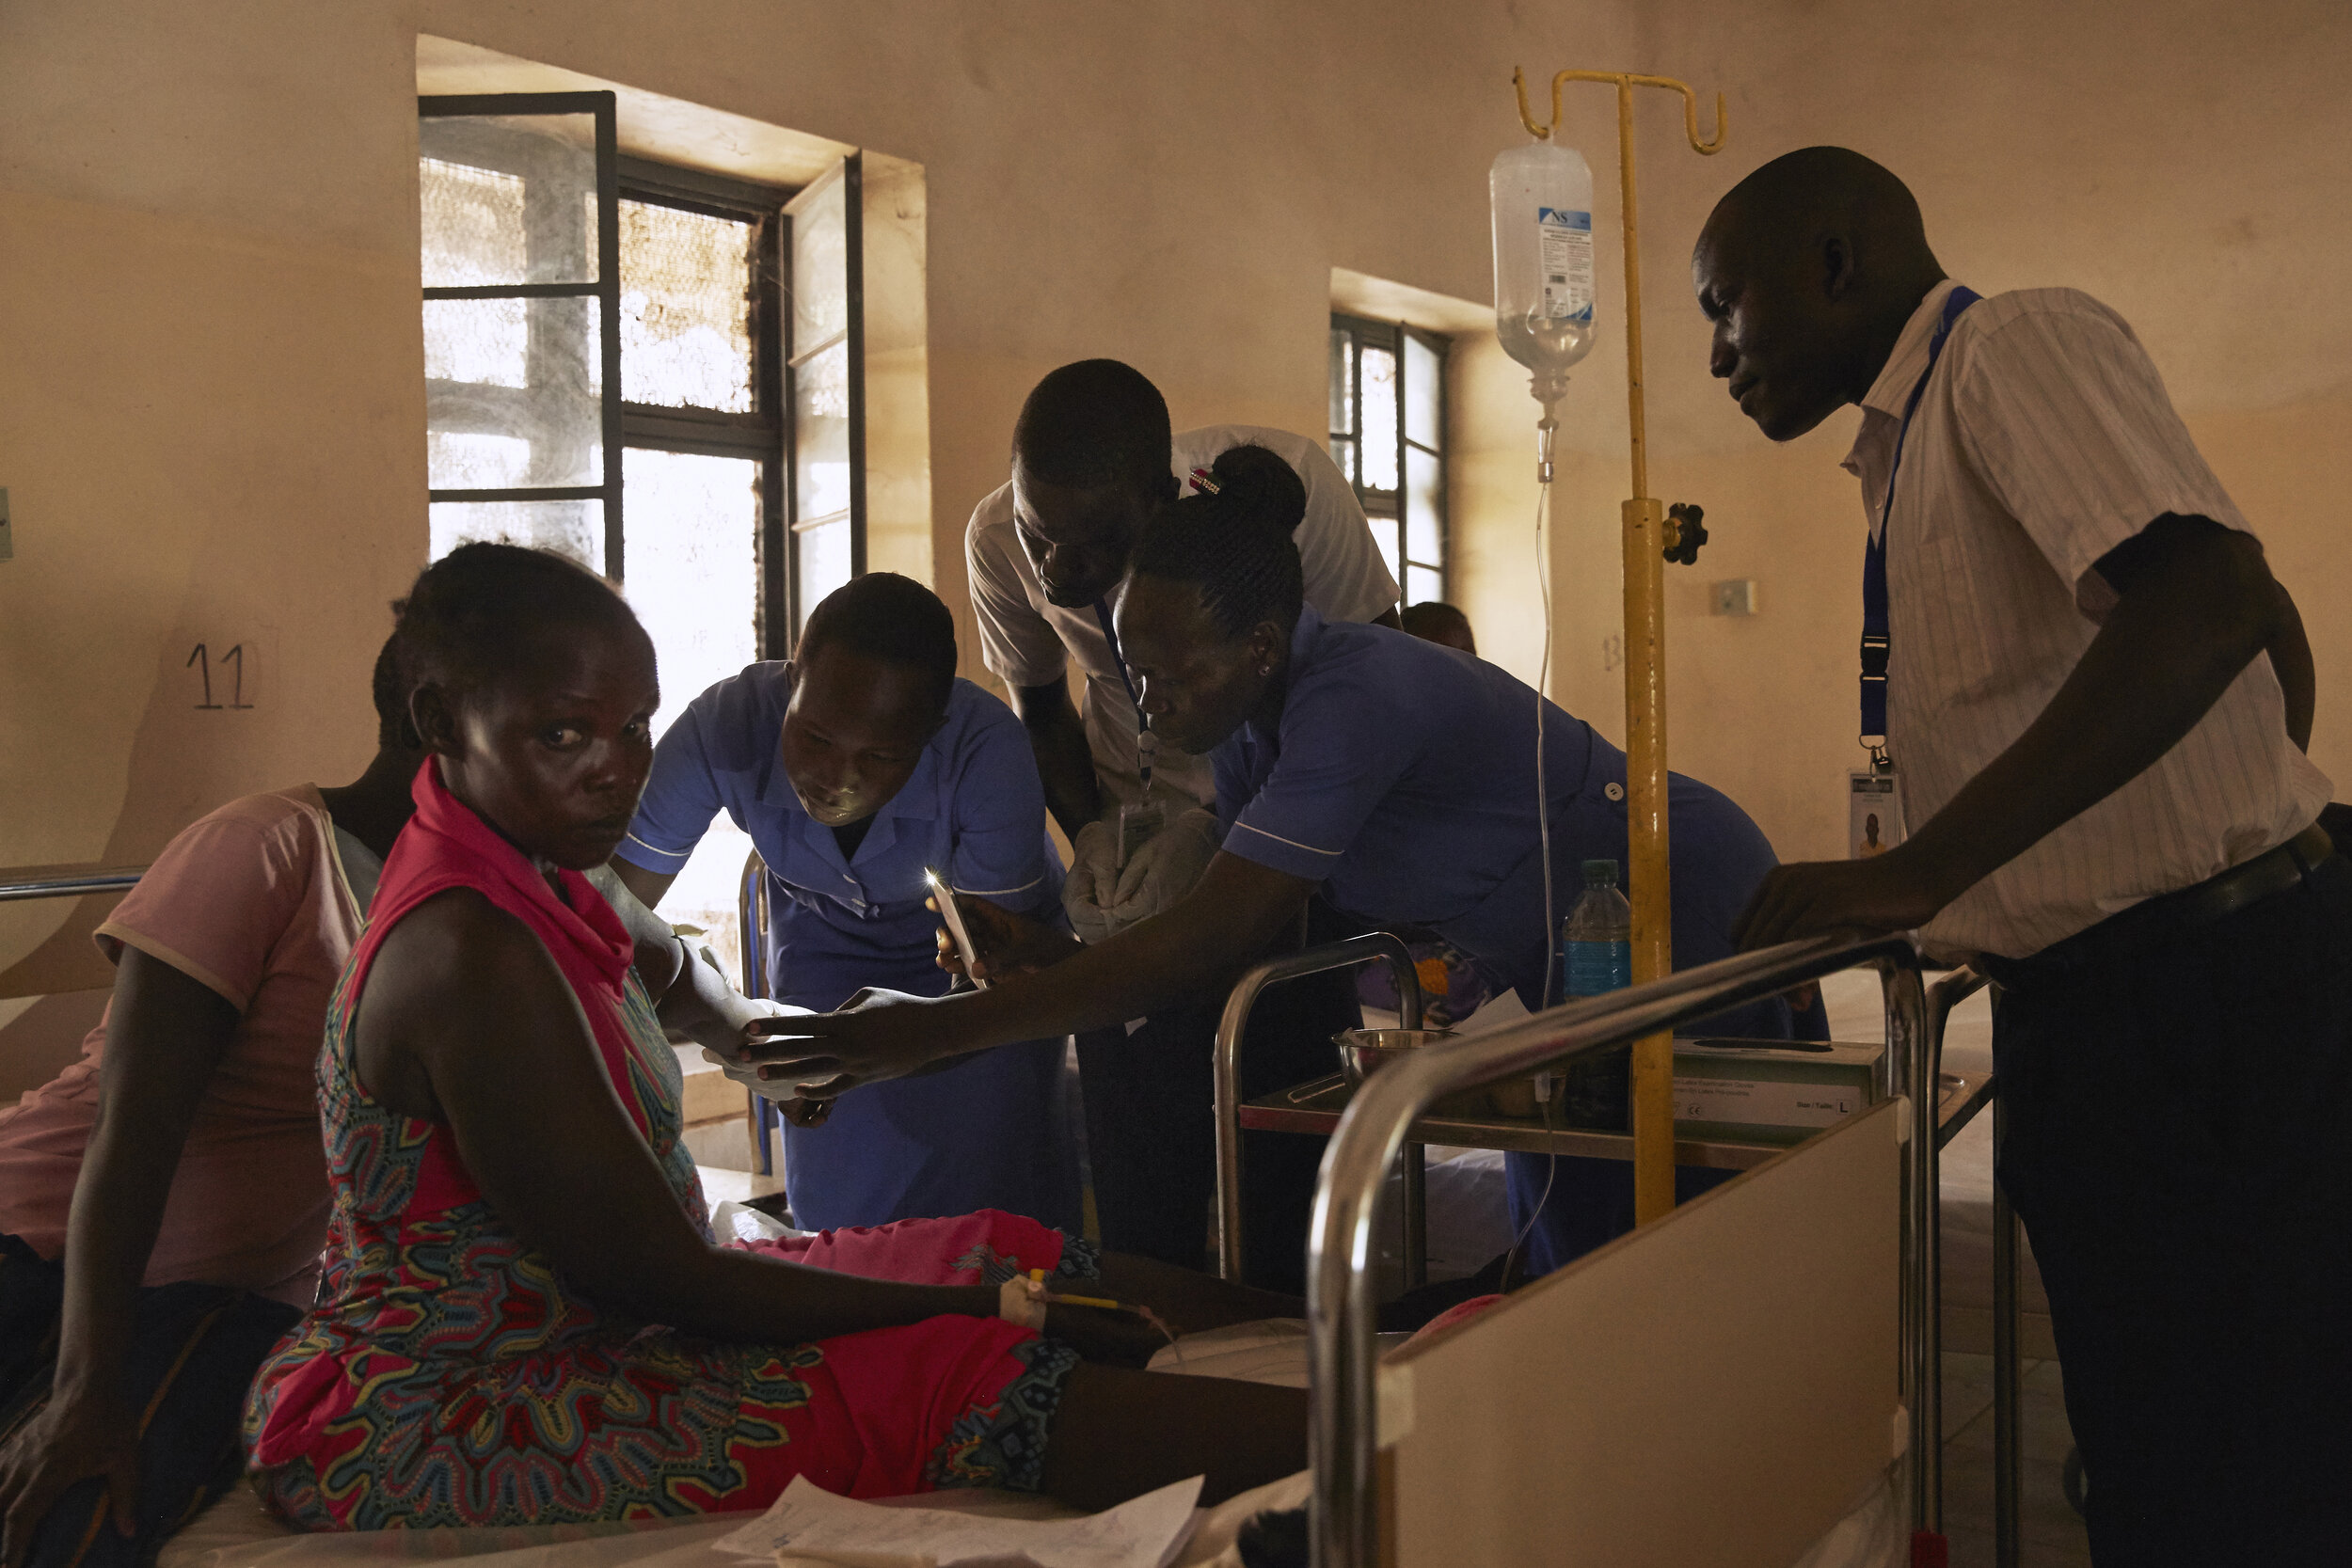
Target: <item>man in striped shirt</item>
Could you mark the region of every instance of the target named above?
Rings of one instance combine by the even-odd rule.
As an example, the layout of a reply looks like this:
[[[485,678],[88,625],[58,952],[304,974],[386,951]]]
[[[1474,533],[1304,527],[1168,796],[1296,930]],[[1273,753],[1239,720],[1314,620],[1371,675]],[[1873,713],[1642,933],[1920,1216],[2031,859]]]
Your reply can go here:
[[[1836,928],[1915,929],[1931,955],[1978,962],[1997,979],[1995,1069],[2010,1110],[2000,1174],[2026,1222],[2049,1291],[2072,1419],[2090,1480],[2091,1544],[2101,1563],[2340,1560],[2339,1500],[2352,1481],[2352,1351],[2341,1330],[2352,1289],[2352,869],[2313,825],[2331,786],[2306,757],[2313,683],[2299,620],[2239,514],[2191,442],[2145,352],[2120,316],[2063,288],[1978,297],[1947,278],[1928,245],[1917,204],[1895,175],[1845,149],[1814,148],[1766,164],[1718,204],[1692,257],[1699,304],[1715,325],[1709,368],[1767,436],[1788,441],[1851,403],[1865,410],[1851,455],[1883,565],[1886,740],[1918,826],[1909,840],[1872,859],[1783,866],[1760,887],[1740,932],[1750,947]]]

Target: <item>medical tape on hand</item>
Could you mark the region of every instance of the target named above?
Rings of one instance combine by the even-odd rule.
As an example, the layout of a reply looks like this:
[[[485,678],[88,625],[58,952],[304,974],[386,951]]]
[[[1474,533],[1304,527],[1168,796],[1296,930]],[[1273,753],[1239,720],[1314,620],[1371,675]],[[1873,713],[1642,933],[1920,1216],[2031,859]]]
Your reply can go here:
[[[1045,1272],[1041,1269],[1007,1279],[999,1288],[999,1316],[1008,1322],[1034,1332],[1043,1332],[1048,1306],[1056,1303],[1137,1315],[1162,1335],[1176,1352],[1179,1367],[1183,1362],[1183,1353],[1174,1330],[1150,1307],[1102,1297],[1050,1292],[1044,1285]]]
[[[1045,1325],[1047,1311],[1047,1294],[1041,1281],[1028,1276],[1016,1275],[1004,1281],[999,1290],[999,1317],[1012,1324],[1035,1332],[1041,1332]]]

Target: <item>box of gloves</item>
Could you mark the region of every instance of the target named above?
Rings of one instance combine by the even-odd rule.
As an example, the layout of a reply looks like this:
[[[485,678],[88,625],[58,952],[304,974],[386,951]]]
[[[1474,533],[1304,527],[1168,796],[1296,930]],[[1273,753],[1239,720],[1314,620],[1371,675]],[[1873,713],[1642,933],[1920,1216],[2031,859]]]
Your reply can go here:
[[[1674,1093],[1677,1134],[1682,1138],[1794,1144],[1883,1097],[1883,1047],[1878,1044],[1706,1037],[1674,1040]]]

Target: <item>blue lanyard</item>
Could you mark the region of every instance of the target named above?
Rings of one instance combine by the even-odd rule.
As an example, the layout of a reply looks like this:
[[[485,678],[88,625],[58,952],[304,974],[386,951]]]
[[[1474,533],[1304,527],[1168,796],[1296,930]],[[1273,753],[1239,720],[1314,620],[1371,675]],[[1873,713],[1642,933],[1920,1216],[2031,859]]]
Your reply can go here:
[[[1126,665],[1111,614],[1104,600],[1098,598],[1092,606],[1107,642],[1110,654],[1134,708],[1138,725],[1137,749],[1139,781],[1148,793],[1156,752],[1156,738],[1152,735],[1149,718],[1140,707],[1139,698]]]
[[[1890,648],[1886,554],[1891,536],[1895,485],[1910,424],[1958,316],[1983,297],[1963,286],[1955,286],[1947,296],[1941,319],[1931,342],[1927,366],[1909,396],[1899,430],[1878,531],[1867,541],[1863,588],[1864,611],[1860,653],[1862,672],[1860,679],[1861,743],[1883,759],[1886,738],[1886,704]]]

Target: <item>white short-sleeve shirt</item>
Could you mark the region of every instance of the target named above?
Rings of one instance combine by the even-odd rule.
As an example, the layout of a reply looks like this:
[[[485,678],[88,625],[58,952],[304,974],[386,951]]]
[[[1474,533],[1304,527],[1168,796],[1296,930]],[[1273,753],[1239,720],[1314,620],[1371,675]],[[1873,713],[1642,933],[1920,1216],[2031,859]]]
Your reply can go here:
[[[2081,292],[2050,288],[1991,296],[1962,313],[1921,399],[1901,454],[1887,557],[1890,638],[1888,737],[1915,826],[1932,816],[2037,719],[2078,663],[2115,596],[2094,564],[2163,514],[2201,515],[2237,531],[2248,525],[2190,439],[2144,349],[2120,316]],[[2314,820],[2332,785],[2286,736],[2282,692],[2267,657],[2255,658],[2188,735],[2149,769],[1968,890],[1924,928],[1922,939],[1940,954],[2026,957],[2146,898],[2198,883],[2283,842]],[[1844,466],[1860,479],[1870,528],[1877,531],[1902,409],[1928,363],[1930,342],[1953,283],[1945,282],[1922,300],[1864,402],[1864,424]]]
[[[984,664],[1013,688],[1046,687],[1063,679],[1068,662],[1074,660],[1086,680],[1080,707],[1105,803],[1135,801],[1142,793],[1136,758],[1136,713],[1094,609],[1052,606],[1017,534],[1011,484],[1008,482],[978,503],[967,528],[967,558]],[[1351,486],[1321,446],[1295,434],[1261,427],[1216,425],[1176,434],[1172,442],[1172,470],[1181,483],[1232,447],[1254,444],[1273,450],[1300,475],[1306,489],[1306,515],[1293,535],[1302,558],[1305,598],[1327,621],[1366,622],[1394,607],[1399,594]],[[1207,807],[1215,804],[1215,781],[1208,760],[1161,745],[1152,780]]]

